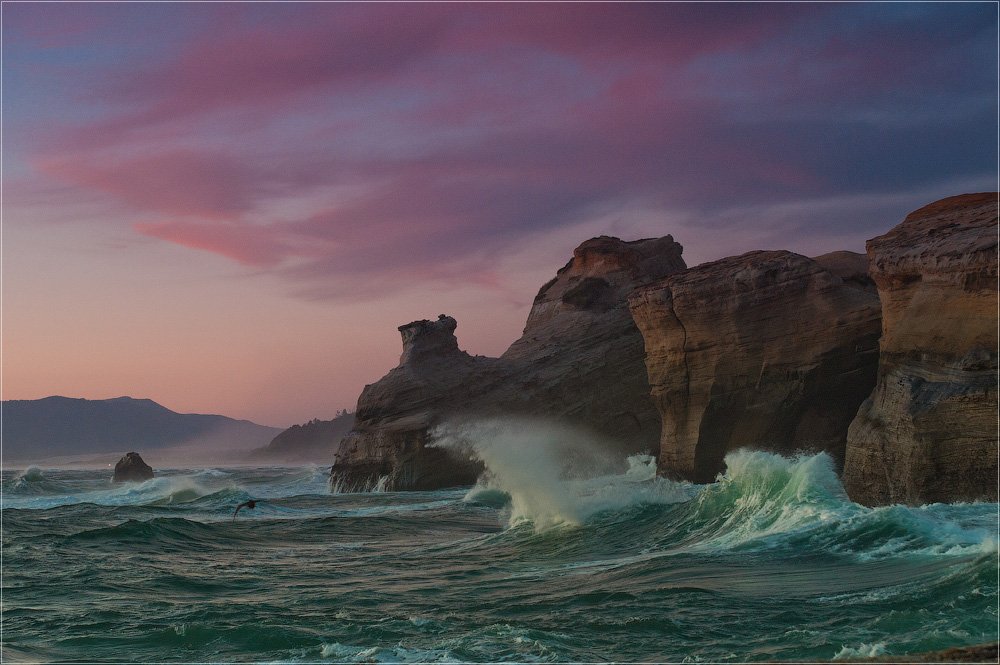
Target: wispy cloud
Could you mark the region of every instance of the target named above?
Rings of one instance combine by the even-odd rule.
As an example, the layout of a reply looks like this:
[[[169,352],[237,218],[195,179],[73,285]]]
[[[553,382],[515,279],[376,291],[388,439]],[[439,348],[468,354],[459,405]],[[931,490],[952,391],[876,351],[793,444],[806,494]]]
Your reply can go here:
[[[788,203],[859,196],[858,216],[883,214],[879,196],[994,172],[995,144],[995,66],[980,57],[995,46],[996,12],[978,5],[373,5],[292,5],[210,6],[170,5],[145,18],[129,6],[20,5],[4,24],[5,52],[16,85],[28,69],[78,73],[76,87],[34,90],[52,105],[40,119],[15,106],[6,129],[38,136],[13,144],[37,181],[54,181],[106,197],[117,221],[143,235],[214,254],[286,278],[299,292],[340,297],[348,291],[380,292],[431,282],[471,281],[489,286],[504,255],[522,251],[531,238],[572,229],[601,210],[633,206],[691,220],[684,232],[707,237],[751,223],[739,208],[766,216]],[[128,63],[100,48],[101,39],[143,27],[149,43],[128,40]],[[832,218],[821,210],[797,206],[797,232],[828,234]],[[86,41],[68,26],[90,10]]]

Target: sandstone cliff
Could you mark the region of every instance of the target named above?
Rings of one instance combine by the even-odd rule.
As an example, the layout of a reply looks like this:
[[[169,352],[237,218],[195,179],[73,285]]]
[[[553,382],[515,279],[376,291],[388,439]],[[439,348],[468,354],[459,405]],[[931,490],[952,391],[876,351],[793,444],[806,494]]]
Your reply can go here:
[[[645,340],[646,360],[653,397],[662,418],[659,466],[662,474],[708,483],[723,469],[725,453],[745,446],[787,454],[797,451],[826,451],[842,463],[847,429],[858,408],[874,387],[878,353],[879,305],[877,296],[859,268],[859,255],[841,252],[814,260],[786,251],[758,251],[697,266],[636,292],[630,300],[631,310]]]
[[[853,500],[870,505],[900,502],[913,503],[983,499],[997,501],[998,326],[997,193],[949,197],[914,212],[888,233],[867,242],[870,271],[877,285],[883,308],[878,384],[870,399],[864,402],[849,430],[844,477],[845,487]]]
[[[426,447],[428,430],[437,424],[456,417],[483,417],[500,414],[537,416],[566,421],[604,435],[621,454],[656,450],[660,430],[659,417],[650,399],[643,360],[643,342],[627,308],[627,297],[634,289],[685,268],[681,246],[668,237],[628,242],[608,237],[594,238],[577,247],[570,262],[537,293],[522,336],[499,358],[474,357],[460,350],[454,332],[458,323],[443,314],[435,321],[419,321],[400,327],[404,347],[399,365],[376,383],[365,388],[358,402],[355,429],[342,441],[330,476],[334,485],[347,489],[370,487],[382,476],[388,489],[424,489],[473,483],[482,467],[459,459],[440,449]]]
[[[627,298],[635,289],[685,269],[681,246],[671,236],[630,242],[604,236],[583,242],[574,252],[574,257],[535,297],[523,334],[501,357],[501,362],[514,370],[508,383],[495,393],[504,413],[514,412],[561,419],[608,436],[625,453],[657,450],[660,418],[650,398],[650,388],[645,372],[643,339],[628,309]]]

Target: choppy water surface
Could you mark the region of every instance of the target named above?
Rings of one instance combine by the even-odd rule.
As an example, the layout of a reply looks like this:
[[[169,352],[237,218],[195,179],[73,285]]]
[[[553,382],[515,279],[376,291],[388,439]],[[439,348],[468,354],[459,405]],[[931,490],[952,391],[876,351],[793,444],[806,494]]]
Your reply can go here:
[[[866,509],[847,500],[825,455],[788,460],[762,453],[737,453],[728,458],[729,473],[717,484],[699,487],[653,478],[650,458],[634,458],[623,472],[578,478],[522,477],[491,458],[492,479],[474,488],[414,493],[331,494],[323,468],[173,469],[146,483],[112,486],[108,471],[33,469],[3,472],[4,660],[173,661],[634,661],[822,659],[907,653],[997,640],[997,504]],[[234,520],[233,507],[250,497],[264,500]]]

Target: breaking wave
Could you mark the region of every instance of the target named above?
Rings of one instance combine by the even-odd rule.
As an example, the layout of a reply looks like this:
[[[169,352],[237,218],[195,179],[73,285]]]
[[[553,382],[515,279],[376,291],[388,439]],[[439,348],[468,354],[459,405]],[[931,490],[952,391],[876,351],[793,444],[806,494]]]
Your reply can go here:
[[[697,547],[708,550],[757,550],[778,548],[851,554],[873,560],[904,552],[932,555],[978,555],[998,552],[994,520],[962,524],[953,518],[964,510],[959,506],[938,504],[916,507],[898,505],[870,508],[851,502],[835,472],[832,459],[824,453],[787,458],[766,452],[740,450],[726,456],[727,471],[700,492],[685,519],[697,540]]]
[[[689,500],[694,492],[693,486],[656,477],[655,459],[647,455],[635,455],[624,460],[609,453],[607,445],[603,445],[590,434],[573,428],[544,421],[520,419],[497,419],[441,426],[433,434],[433,445],[460,451],[485,463],[486,471],[464,500],[496,506],[509,502],[509,526],[530,522],[539,531],[562,525],[581,525],[598,513],[619,510],[634,505],[675,503]]]
[[[529,522],[537,533],[556,527],[615,522],[617,528],[627,528],[629,512],[658,505],[665,518],[658,523],[660,533],[648,535],[679,550],[727,552],[781,549],[846,554],[873,561],[903,553],[929,556],[997,554],[996,518],[987,511],[981,520],[955,519],[969,512],[960,505],[894,506],[867,508],[849,500],[828,454],[804,454],[789,458],[767,452],[740,450],[725,456],[726,470],[713,484],[699,486],[657,477],[654,458],[642,454],[618,460],[607,455],[607,447],[586,433],[551,423],[514,419],[501,419],[441,426],[434,433],[434,445],[461,451],[485,463],[486,471],[463,499],[467,502],[504,510],[509,527]]]
[[[726,457],[727,469],[713,484],[699,486],[657,478],[652,457],[609,457],[587,434],[554,426],[506,421],[440,429],[436,445],[451,445],[483,460],[487,471],[474,488],[425,492],[331,493],[325,467],[157,470],[156,480],[113,486],[107,470],[36,469],[4,472],[4,554],[12,608],[46,607],[66,636],[52,641],[49,623],[26,619],[15,608],[3,658],[47,662],[121,659],[155,661],[168,651],[197,662],[386,662],[807,661],[892,656],[996,640],[997,503],[865,508],[847,499],[827,455],[792,457],[740,450]],[[249,498],[260,502],[233,519],[234,506]]]

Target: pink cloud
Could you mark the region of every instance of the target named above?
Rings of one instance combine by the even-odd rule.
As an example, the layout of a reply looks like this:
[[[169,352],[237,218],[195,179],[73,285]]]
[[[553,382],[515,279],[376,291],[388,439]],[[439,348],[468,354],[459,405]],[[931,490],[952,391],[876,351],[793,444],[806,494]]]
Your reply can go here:
[[[260,228],[235,222],[200,223],[196,222],[170,221],[171,222],[138,223],[134,225],[136,231],[147,236],[164,240],[189,248],[215,253],[247,266],[258,267],[267,267],[274,266],[291,253],[278,234],[267,228]]]
[[[727,205],[808,197],[831,186],[819,148],[824,126],[760,125],[752,114],[775,112],[760,100],[778,99],[788,109],[802,90],[820,100],[836,93],[804,80],[830,58],[852,63],[829,36],[815,45],[816,58],[788,67],[783,49],[813,36],[792,34],[804,16],[814,31],[831,8],[794,5],[581,4],[283,5],[223,6],[212,25],[127,68],[97,67],[88,81],[103,80],[88,93],[113,109],[56,129],[44,156],[35,156],[42,173],[83,189],[103,193],[133,219],[170,219],[134,226],[142,234],[276,271],[292,280],[317,281],[365,274],[368,284],[405,283],[407,279],[450,279],[457,265],[485,276],[498,256],[539,232],[571,225],[597,208],[636,203],[653,208],[710,211]]]
[[[140,210],[173,214],[225,219],[250,210],[261,193],[258,189],[260,177],[259,170],[225,154],[190,150],[173,150],[168,147],[165,151],[147,155],[127,157],[105,156],[98,152],[73,154],[58,158],[49,157],[38,160],[38,168],[43,172],[74,184],[103,191]]]
[[[274,9],[273,20],[265,22],[235,20],[253,10],[228,9],[229,24],[218,23],[220,30],[194,40],[174,57],[155,64],[119,70],[95,82],[91,97],[132,109],[109,120],[120,131],[132,131],[158,123],[172,123],[190,116],[237,109],[266,109],[274,112],[300,95],[319,90],[358,90],[389,82],[399,87],[430,81],[441,74],[436,58],[460,58],[481,55],[500,60],[512,58],[512,48],[528,53],[566,56],[590,69],[604,69],[616,63],[662,69],[675,67],[703,54],[737,50],[763,41],[801,14],[794,6],[764,11],[760,7],[690,8],[680,5],[579,5],[569,11],[561,5],[314,5]]]
[[[128,126],[151,124],[229,108],[261,106],[273,110],[295,95],[329,84],[369,86],[388,75],[408,68],[436,48],[446,26],[439,10],[424,6],[419,12],[407,7],[387,8],[324,7],[316,5],[298,8],[290,23],[269,23],[211,36],[193,43],[176,57],[151,68],[123,72],[100,90],[100,94],[134,104],[137,110],[121,119]]]

